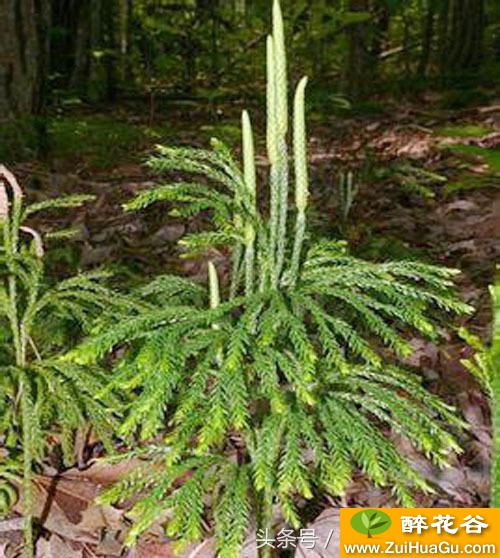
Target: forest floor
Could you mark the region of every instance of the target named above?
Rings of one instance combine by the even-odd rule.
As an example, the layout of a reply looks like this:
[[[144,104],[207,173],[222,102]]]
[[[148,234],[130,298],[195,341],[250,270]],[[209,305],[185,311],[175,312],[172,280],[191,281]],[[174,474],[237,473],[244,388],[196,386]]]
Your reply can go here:
[[[378,260],[389,258],[416,258],[460,268],[459,285],[462,298],[477,309],[473,316],[456,323],[488,342],[491,314],[488,286],[494,281],[495,261],[500,262],[500,100],[494,100],[488,105],[452,111],[436,109],[436,99],[429,97],[416,104],[395,104],[372,116],[314,118],[310,127],[312,172],[313,222],[317,233],[345,237],[357,255]],[[205,273],[205,261],[179,260],[176,242],[188,230],[202,226],[198,219],[185,224],[168,217],[164,207],[137,214],[124,213],[120,205],[138,190],[155,184],[155,177],[140,164],[156,142],[203,144],[213,134],[236,144],[239,138],[237,124],[239,107],[187,107],[173,106],[153,127],[123,107],[105,115],[78,115],[80,126],[60,121],[58,154],[49,160],[17,164],[13,169],[34,198],[65,193],[94,193],[98,199],[65,224],[79,228],[80,243],[57,248],[53,262],[62,273],[69,266],[88,268],[105,264],[131,279],[176,269],[201,279]],[[418,495],[417,500],[422,507],[484,507],[488,506],[490,434],[488,403],[460,361],[472,354],[455,330],[448,330],[441,345],[410,338],[416,352],[407,361],[419,369],[428,388],[456,406],[470,424],[470,432],[461,440],[464,451],[445,471],[435,470],[403,440],[397,440],[402,452],[437,488],[433,495]],[[72,469],[58,475],[50,468],[37,478],[37,510],[43,519],[42,538],[38,545],[39,555],[69,558],[118,557],[127,521],[124,510],[91,504],[96,493],[123,473],[125,466],[106,466],[92,462],[93,453],[88,451],[89,467],[83,470]],[[343,500],[323,502],[318,511],[339,506],[381,507],[394,505],[390,491],[373,488],[361,477],[355,478]],[[160,528],[153,528],[127,558],[156,558],[172,556],[172,548]],[[347,219],[341,219],[337,184],[340,171],[353,171],[359,189]],[[21,534],[0,528],[0,556],[13,557]],[[117,119],[112,136],[99,137],[94,124]],[[336,525],[336,515],[324,510],[322,525]],[[214,253],[209,256],[225,263],[226,254]],[[212,556],[209,544],[196,556]],[[94,136],[94,144],[89,146],[85,138]],[[265,162],[262,158],[260,171],[265,172]],[[47,220],[38,226],[51,225]]]

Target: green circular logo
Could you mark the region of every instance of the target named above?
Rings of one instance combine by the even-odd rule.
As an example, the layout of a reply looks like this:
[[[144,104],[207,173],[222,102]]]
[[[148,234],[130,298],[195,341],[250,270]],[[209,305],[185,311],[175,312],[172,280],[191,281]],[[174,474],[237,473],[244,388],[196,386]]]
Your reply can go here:
[[[378,535],[383,533],[389,529],[391,525],[391,519],[387,514],[379,510],[371,509],[366,509],[355,514],[351,519],[350,523],[353,529],[360,534],[367,535],[367,538],[371,538],[375,535]]]

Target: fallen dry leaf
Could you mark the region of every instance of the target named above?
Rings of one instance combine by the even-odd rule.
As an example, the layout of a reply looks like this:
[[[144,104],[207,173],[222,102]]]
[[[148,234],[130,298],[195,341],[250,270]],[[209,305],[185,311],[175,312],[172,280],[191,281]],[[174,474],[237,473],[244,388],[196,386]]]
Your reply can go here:
[[[52,536],[47,539],[46,544],[56,545],[57,538],[63,540],[65,544],[77,543],[94,546],[106,551],[109,556],[119,556],[121,551],[121,538],[127,527],[124,517],[125,511],[106,505],[97,505],[94,500],[102,488],[113,483],[135,466],[136,462],[131,460],[114,465],[97,462],[84,471],[72,469],[56,477],[37,475],[34,481],[34,516]],[[15,511],[22,513],[22,500],[15,505]],[[44,546],[43,551],[48,552],[51,546]]]
[[[173,551],[171,543],[167,542],[168,543],[143,542],[139,541],[135,547],[129,550],[125,556],[125,558],[177,558]]]
[[[41,538],[37,541],[35,558],[84,558],[83,549],[82,547],[76,549],[66,540],[56,535],[53,535],[48,539]]]

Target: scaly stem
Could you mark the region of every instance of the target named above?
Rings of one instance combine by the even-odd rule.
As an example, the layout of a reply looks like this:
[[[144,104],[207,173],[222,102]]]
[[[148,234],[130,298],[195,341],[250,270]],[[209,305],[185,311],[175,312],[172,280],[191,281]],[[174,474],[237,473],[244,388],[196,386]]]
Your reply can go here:
[[[255,239],[255,235],[254,230],[252,226],[247,224],[245,237],[246,241],[245,254],[245,294],[248,296],[252,294],[254,286],[254,275],[255,249],[254,245]]]
[[[268,254],[269,246],[268,239],[264,228],[260,227],[257,239],[257,264],[259,271],[259,292],[263,293],[267,286],[270,274],[270,270],[269,266],[271,262]]]
[[[209,261],[208,264],[209,290],[209,301],[211,309],[215,309],[219,306],[220,302],[220,290],[218,276],[217,271],[213,262]],[[222,364],[223,356],[223,351],[221,346],[217,352],[215,360],[218,367]],[[220,325],[216,323],[212,323],[212,328],[216,330],[220,329]]]
[[[288,208],[288,182],[289,178],[288,167],[288,152],[286,139],[288,128],[287,70],[286,65],[286,53],[282,13],[278,0],[273,2],[273,38],[274,72],[275,87],[274,92],[275,118],[274,122],[276,158],[276,171],[279,201],[277,243],[275,273],[275,279],[279,282],[284,263],[286,247],[286,228]]]
[[[279,208],[278,223],[277,246],[275,276],[278,283],[283,269],[286,248],[287,232],[286,228],[288,208],[288,182],[289,178],[288,171],[288,159],[286,141],[279,141],[279,153],[277,169],[277,181],[279,185]]]
[[[306,211],[309,192],[308,191],[308,177],[306,143],[305,116],[305,88],[307,84],[307,79],[305,76],[299,83],[296,90],[294,101],[294,135],[293,139],[294,149],[295,193],[295,203],[297,210],[295,233],[290,275],[290,281],[293,286],[297,279],[300,263],[302,247],[304,239],[306,226]]]
[[[230,291],[229,296],[231,301],[236,295],[238,290],[239,284],[241,263],[242,259],[243,249],[242,244],[238,241],[233,249],[232,256],[231,279]]]
[[[244,238],[245,246],[245,293],[247,296],[252,294],[254,286],[255,237],[255,229],[252,221],[256,219],[256,181],[255,152],[253,134],[250,118],[247,111],[243,111],[242,116],[242,135],[243,157],[243,164],[245,188],[245,196],[248,207],[249,215],[245,224]]]
[[[208,263],[209,286],[210,308],[215,309],[219,306],[220,302],[220,292],[217,272],[215,266],[210,260]]]
[[[271,284],[274,289],[277,285],[276,266],[276,254],[278,223],[279,203],[279,188],[277,170],[277,148],[275,135],[276,133],[276,106],[275,102],[276,88],[275,81],[274,42],[272,36],[267,36],[267,98],[267,152],[270,165],[270,206],[269,229],[269,240],[268,255],[269,263],[268,267],[271,275]]]
[[[23,443],[23,500],[24,522],[24,547],[23,558],[33,558],[34,552],[33,525],[32,511],[33,507],[33,489],[32,484],[33,448],[32,431],[31,424],[33,412],[34,412],[29,384],[25,379],[23,374],[23,380],[21,384],[21,409],[22,421]]]
[[[299,270],[302,247],[304,239],[306,227],[306,215],[304,211],[298,211],[296,218],[294,243],[292,257],[290,272],[290,280],[292,286],[296,283]]]
[[[278,189],[279,189],[277,169],[273,163],[270,170],[271,207],[270,208],[270,225],[269,256],[269,266],[271,273],[271,284],[273,288],[277,288],[278,279],[276,265],[276,251],[277,243],[278,223],[279,201]]]
[[[266,488],[263,494],[260,495],[260,499],[259,520],[258,528],[265,534],[263,536],[272,538],[273,518],[272,501],[273,503],[272,490]],[[271,558],[271,548],[266,545],[262,545],[257,551],[259,558]]]

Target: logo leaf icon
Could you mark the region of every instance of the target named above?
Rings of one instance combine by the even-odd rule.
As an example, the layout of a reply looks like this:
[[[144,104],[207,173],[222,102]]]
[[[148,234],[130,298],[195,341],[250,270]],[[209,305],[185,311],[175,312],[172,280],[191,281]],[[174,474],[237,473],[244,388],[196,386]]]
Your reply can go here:
[[[380,510],[368,509],[360,510],[352,516],[350,523],[351,526],[356,532],[366,536],[370,539],[376,536],[378,536],[387,531],[390,527],[392,523],[390,516]]]

